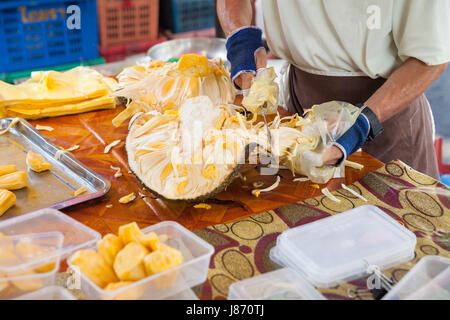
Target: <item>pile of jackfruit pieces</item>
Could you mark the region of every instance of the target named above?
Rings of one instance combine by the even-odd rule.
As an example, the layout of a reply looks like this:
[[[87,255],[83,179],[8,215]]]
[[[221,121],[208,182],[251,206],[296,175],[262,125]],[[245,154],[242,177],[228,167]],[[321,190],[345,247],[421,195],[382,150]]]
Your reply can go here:
[[[70,263],[74,266],[78,267],[82,273],[96,285],[102,289],[108,291],[112,291],[120,289],[130,285],[135,282],[158,273],[174,268],[181,264],[184,258],[180,251],[162,242],[163,239],[158,237],[157,233],[151,232],[144,234],[135,222],[119,227],[118,236],[111,234],[105,235],[97,244],[97,251],[93,250],[81,250],[76,252],[70,259]],[[133,300],[138,299],[144,294],[144,290],[143,286],[139,286],[126,291],[114,298],[122,300]],[[169,274],[153,283],[153,287],[164,288],[172,286],[176,282],[177,276],[177,271]]]
[[[66,72],[48,71],[41,71],[33,72],[30,79],[17,85],[13,85],[0,80],[0,118],[5,117],[21,117],[25,119],[36,119],[81,113],[95,110],[110,109],[115,108],[116,104],[116,99],[110,95],[117,89],[117,82],[113,78],[105,77],[93,69],[86,67],[77,67]]]

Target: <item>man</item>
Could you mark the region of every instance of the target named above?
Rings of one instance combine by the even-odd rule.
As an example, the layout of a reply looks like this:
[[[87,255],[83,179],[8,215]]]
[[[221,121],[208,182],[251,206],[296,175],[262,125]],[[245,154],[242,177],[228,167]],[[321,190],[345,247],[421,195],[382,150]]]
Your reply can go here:
[[[439,178],[433,139],[433,121],[430,108],[424,92],[445,70],[450,60],[450,0],[297,0],[262,0],[266,38],[271,51],[291,64],[289,79],[289,93],[288,110],[299,114],[314,105],[333,100],[345,101],[361,107],[362,111],[355,124],[323,156],[323,164],[338,164],[360,148],[384,162],[399,159],[416,169],[435,178]],[[256,69],[266,67],[267,57],[261,43],[261,30],[251,26],[252,14],[251,0],[217,0],[217,13],[224,31],[228,37],[227,42],[228,58],[232,65],[231,75],[235,84],[242,89],[249,88]]]

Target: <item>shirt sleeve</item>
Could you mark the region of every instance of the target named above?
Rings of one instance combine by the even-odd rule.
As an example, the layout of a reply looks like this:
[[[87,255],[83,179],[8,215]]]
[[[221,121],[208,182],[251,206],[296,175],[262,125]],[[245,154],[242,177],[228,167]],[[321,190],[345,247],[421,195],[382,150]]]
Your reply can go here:
[[[394,2],[392,27],[394,40],[398,50],[398,56],[403,62],[412,57],[422,61],[428,65],[439,65],[450,61],[450,0],[395,0]]]

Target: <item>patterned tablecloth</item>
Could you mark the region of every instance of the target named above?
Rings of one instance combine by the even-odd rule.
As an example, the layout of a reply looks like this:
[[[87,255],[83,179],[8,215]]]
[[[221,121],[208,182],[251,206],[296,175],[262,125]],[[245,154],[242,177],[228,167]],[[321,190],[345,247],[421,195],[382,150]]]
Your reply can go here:
[[[342,202],[336,203],[324,196],[309,199],[296,204],[288,205],[253,216],[233,223],[217,225],[196,231],[196,234],[210,243],[215,247],[215,253],[212,258],[207,281],[202,285],[195,288],[196,294],[202,299],[226,299],[229,286],[235,282],[280,268],[269,259],[269,251],[276,243],[276,239],[280,233],[288,229],[352,209],[359,206],[369,204],[376,205],[418,236],[414,259],[408,262],[384,271],[384,273],[398,281],[425,255],[439,255],[450,259],[450,189],[431,178],[415,171],[400,161],[393,161],[378,170],[367,175],[357,182],[349,186],[369,201],[365,202],[344,189],[338,190],[332,193]],[[364,294],[367,279],[360,279],[327,289],[319,289],[327,299],[372,299],[371,295]]]

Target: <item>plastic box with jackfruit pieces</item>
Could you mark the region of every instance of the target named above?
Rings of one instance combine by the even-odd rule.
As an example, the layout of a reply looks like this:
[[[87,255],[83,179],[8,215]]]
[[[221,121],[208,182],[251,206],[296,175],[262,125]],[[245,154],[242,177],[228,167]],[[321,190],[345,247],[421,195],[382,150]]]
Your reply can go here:
[[[166,221],[151,226],[141,230],[144,234],[155,232],[164,244],[168,245],[181,251],[184,258],[182,263],[176,267],[144,278],[129,285],[113,291],[104,290],[95,284],[81,272],[76,272],[77,268],[72,265],[69,257],[68,262],[69,267],[73,270],[75,275],[79,274],[81,285],[81,289],[86,296],[90,299],[101,300],[162,300],[174,296],[206,281],[211,257],[214,251],[212,246],[176,222]],[[88,249],[97,250],[95,245]]]
[[[27,234],[11,236],[0,235],[0,299],[10,299],[54,285],[56,273],[59,269],[63,240],[63,234],[59,232],[46,232],[48,233]]]

